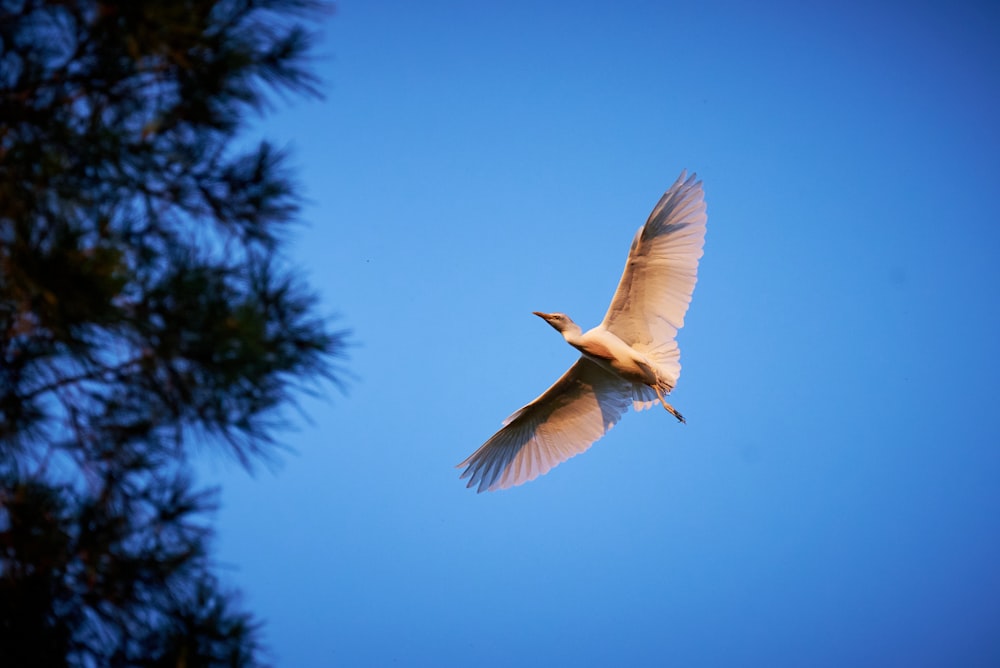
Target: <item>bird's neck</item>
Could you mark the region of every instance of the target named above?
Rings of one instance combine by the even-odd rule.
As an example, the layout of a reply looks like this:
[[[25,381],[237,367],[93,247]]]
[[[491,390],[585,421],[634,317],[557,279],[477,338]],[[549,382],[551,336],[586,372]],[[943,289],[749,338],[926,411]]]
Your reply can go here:
[[[573,323],[560,332],[566,341],[571,345],[575,346],[579,343],[582,336],[582,330],[577,324]]]

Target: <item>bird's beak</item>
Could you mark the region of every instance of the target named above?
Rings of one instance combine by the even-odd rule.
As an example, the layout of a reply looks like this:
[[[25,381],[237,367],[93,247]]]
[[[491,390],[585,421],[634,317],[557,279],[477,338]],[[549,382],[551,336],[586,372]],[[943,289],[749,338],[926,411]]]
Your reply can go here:
[[[535,311],[534,310],[533,314],[537,316],[547,320],[549,314],[541,312]]]

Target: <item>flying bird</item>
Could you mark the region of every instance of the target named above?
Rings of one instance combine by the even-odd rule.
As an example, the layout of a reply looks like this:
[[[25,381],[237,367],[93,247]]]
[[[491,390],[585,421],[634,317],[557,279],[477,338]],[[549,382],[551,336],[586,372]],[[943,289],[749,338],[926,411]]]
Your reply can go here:
[[[638,411],[659,403],[682,423],[685,418],[664,399],[675,386],[680,373],[679,352],[675,337],[682,325],[697,279],[698,261],[702,257],[707,218],[701,181],[683,171],[675,183],[666,191],[633,239],[623,273],[603,322],[586,333],[565,314],[536,312],[582,355],[546,392],[508,417],[500,430],[457,467],[466,467],[461,477],[479,492],[506,489],[532,480],[564,461],[584,451],[611,429],[631,405]]]

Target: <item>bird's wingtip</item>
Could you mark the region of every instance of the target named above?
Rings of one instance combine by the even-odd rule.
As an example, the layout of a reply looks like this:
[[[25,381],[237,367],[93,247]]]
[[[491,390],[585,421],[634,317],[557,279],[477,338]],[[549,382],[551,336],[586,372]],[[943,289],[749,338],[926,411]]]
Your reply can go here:
[[[690,171],[686,168],[683,168],[676,182],[677,185],[690,186],[700,183],[696,172]]]

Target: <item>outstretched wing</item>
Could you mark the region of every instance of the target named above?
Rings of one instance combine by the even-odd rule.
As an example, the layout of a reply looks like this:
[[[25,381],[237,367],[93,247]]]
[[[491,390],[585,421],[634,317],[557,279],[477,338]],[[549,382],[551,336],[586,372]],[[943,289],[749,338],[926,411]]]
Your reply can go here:
[[[675,339],[677,330],[682,327],[696,281],[698,261],[702,257],[707,218],[702,185],[694,173],[688,178],[685,170],[662,197],[634,238],[622,276],[602,326],[651,359],[676,382],[680,374],[679,351]]]
[[[477,491],[504,489],[530,481],[567,459],[586,450],[616,424],[632,401],[632,387],[630,383],[611,374],[582,356],[563,376],[539,397],[510,416],[502,428],[458,467],[466,467],[460,478],[469,478],[468,487],[478,486]]]

